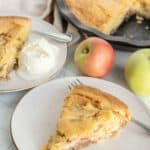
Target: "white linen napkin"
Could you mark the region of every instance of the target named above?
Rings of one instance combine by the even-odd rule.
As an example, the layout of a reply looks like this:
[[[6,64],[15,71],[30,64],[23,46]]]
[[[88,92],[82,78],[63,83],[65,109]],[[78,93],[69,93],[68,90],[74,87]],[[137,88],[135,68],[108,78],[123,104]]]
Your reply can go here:
[[[1,0],[0,3],[0,12],[6,12],[10,13],[8,12],[19,13],[26,14],[31,16],[43,18],[47,16],[51,10],[49,9],[51,9],[50,5],[52,1],[53,0]]]
[[[73,38],[72,39],[71,43],[68,44],[71,45],[72,45],[76,43],[81,39],[81,35],[79,33],[77,29],[70,24],[68,24],[66,33],[67,33],[71,34]],[[63,31],[62,20],[60,15],[56,6],[55,5],[54,14],[54,20],[53,24],[61,33]]]

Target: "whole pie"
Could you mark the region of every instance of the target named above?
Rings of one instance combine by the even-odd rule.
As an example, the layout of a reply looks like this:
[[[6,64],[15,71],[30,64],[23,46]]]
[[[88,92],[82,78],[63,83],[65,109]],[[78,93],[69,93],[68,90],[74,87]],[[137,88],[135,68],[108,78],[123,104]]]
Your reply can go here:
[[[134,14],[139,14],[143,16],[143,17],[150,18],[150,0],[65,0],[68,7],[75,16],[83,23],[87,25],[97,29],[102,32],[106,34],[110,34],[114,32],[124,20],[126,18]]]
[[[8,77],[8,73],[13,69],[17,61],[18,54],[23,44],[27,38],[30,32],[31,28],[31,21],[29,18],[23,17],[2,17],[1,15],[0,20],[0,78],[6,79]]]
[[[76,150],[89,145],[117,135],[121,130],[127,123],[131,118],[127,105],[122,102],[117,98],[107,93],[95,88],[81,85],[74,87],[71,91],[67,98],[64,100],[64,104],[57,124],[56,130],[56,134],[51,137],[48,146],[48,150]]]

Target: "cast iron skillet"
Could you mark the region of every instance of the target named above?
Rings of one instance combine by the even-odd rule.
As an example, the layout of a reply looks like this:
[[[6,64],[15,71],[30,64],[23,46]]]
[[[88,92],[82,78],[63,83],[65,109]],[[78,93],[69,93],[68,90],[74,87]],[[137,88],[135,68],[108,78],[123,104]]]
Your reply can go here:
[[[141,24],[137,24],[137,22],[135,18],[135,16],[131,17],[129,20],[125,21],[113,35],[108,35],[104,34],[101,32],[84,24],[81,23],[71,12],[68,8],[66,4],[65,5],[65,0],[56,0],[57,5],[59,10],[61,14],[66,20],[72,24],[77,28],[82,31],[83,31],[89,35],[89,36],[93,36],[95,35],[109,41],[113,44],[117,45],[121,48],[125,49],[129,51],[132,51],[138,48],[143,47],[150,47],[150,29],[149,29],[145,29],[149,27],[150,28],[150,20],[144,20]]]

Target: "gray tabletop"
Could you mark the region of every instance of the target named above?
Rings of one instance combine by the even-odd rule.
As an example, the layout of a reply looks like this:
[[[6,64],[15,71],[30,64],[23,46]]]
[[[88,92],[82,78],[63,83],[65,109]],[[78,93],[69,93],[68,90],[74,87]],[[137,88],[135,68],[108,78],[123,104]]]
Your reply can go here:
[[[1,93],[0,96],[0,150],[16,150],[16,149],[12,142],[10,132],[10,122],[12,114],[17,104],[20,100],[28,91],[20,91],[22,92],[6,93]],[[123,71],[123,67],[130,53],[128,52],[126,52],[116,51],[116,61],[113,67],[113,68],[107,77],[103,78],[106,80],[108,80],[121,85],[127,88],[127,86],[124,79]],[[73,61],[73,55],[75,46],[71,46],[68,50],[68,55],[66,64],[59,74],[53,79],[69,76],[74,76],[81,75],[76,68]]]

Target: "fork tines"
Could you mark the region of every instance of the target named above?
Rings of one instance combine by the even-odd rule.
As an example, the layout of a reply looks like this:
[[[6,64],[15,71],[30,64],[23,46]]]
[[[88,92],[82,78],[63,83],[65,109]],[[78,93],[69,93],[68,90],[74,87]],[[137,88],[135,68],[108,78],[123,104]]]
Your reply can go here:
[[[72,80],[68,86],[69,89],[71,90],[74,86],[79,85],[83,85],[81,81],[79,79],[75,79],[73,82]]]

